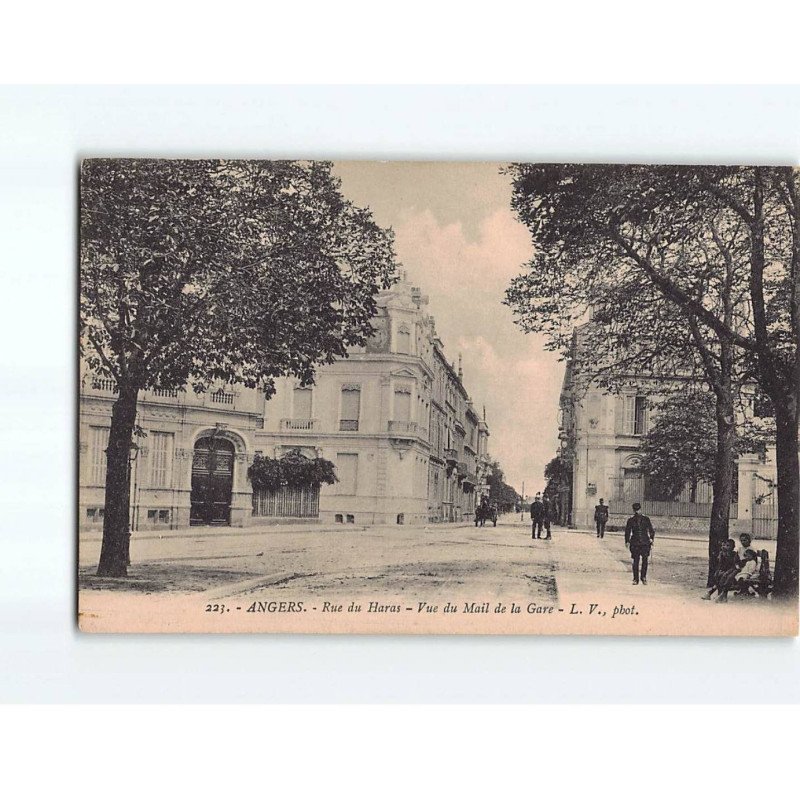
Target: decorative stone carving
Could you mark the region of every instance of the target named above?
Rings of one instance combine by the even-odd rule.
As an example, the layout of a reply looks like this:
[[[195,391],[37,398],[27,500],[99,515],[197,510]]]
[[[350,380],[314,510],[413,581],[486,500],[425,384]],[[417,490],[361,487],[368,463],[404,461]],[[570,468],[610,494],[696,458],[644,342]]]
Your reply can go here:
[[[179,416],[177,408],[166,407],[164,408],[157,408],[149,407],[144,415],[145,419],[164,419],[177,420]]]
[[[341,391],[361,391],[362,387],[360,383],[347,383],[342,384]]]
[[[80,410],[83,412],[96,413],[108,415],[110,413],[111,405],[110,403],[103,403],[82,401],[80,405]]]

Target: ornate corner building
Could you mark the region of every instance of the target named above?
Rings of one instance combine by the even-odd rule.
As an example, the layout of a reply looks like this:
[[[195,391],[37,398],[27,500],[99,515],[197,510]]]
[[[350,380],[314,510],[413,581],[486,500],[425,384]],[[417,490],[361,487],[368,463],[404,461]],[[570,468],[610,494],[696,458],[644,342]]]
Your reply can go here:
[[[349,357],[319,368],[314,386],[303,387],[293,378],[278,379],[273,397],[238,386],[219,386],[201,395],[189,389],[140,392],[137,423],[143,434],[131,452],[131,529],[183,528],[191,524],[240,526],[285,521],[299,521],[350,524],[414,524],[471,519],[488,471],[488,424],[476,412],[464,385],[462,370],[448,361],[421,291],[403,280],[378,296],[375,333],[366,346],[350,350]],[[79,514],[82,529],[102,526],[105,458],[111,410],[117,392],[113,381],[84,373],[81,380],[79,413],[80,467]],[[333,461],[338,479],[332,486],[254,493],[246,474],[255,454],[279,458],[292,451]]]

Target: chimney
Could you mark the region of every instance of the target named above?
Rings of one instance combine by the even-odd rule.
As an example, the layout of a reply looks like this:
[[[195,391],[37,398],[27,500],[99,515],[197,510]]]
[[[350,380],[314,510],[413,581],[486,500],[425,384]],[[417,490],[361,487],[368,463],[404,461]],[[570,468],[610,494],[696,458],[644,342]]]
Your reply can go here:
[[[463,381],[462,354],[459,354],[458,363],[458,377],[460,381]]]

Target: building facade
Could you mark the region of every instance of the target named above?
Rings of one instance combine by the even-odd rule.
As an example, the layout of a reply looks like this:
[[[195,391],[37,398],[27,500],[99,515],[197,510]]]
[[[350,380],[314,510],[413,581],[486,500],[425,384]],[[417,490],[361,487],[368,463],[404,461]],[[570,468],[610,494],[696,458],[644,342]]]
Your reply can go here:
[[[349,357],[319,368],[314,385],[305,387],[294,378],[280,378],[270,399],[259,391],[238,386],[218,386],[201,395],[191,390],[141,392],[136,423],[142,433],[131,453],[132,529],[185,527],[191,524],[247,525],[293,518],[343,524],[413,524],[470,519],[488,466],[488,424],[476,414],[463,382],[463,372],[447,361],[422,292],[403,280],[379,295],[374,335],[364,347],[350,348]],[[106,447],[115,387],[113,381],[84,373],[81,380],[79,418],[81,527],[102,526]],[[276,458],[297,452],[309,458],[322,457],[334,463],[338,482],[320,488],[318,495],[279,499],[255,496],[246,473],[256,454]]]
[[[609,526],[623,526],[630,515],[632,502],[639,502],[656,527],[706,531],[710,520],[713,488],[702,482],[691,490],[688,486],[674,501],[652,499],[648,493],[646,480],[641,468],[641,445],[655,418],[654,409],[663,396],[665,382],[631,375],[621,392],[612,394],[584,379],[580,367],[580,332],[579,328],[573,337],[572,351],[567,361],[560,399],[559,430],[561,460],[566,469],[566,480],[561,483],[561,508],[565,510],[563,522],[577,528],[593,528],[594,508],[601,497],[610,508]],[[773,447],[764,458],[753,453],[738,458],[730,523],[733,533],[748,532],[765,539],[773,536],[777,517],[775,485],[776,472]]]

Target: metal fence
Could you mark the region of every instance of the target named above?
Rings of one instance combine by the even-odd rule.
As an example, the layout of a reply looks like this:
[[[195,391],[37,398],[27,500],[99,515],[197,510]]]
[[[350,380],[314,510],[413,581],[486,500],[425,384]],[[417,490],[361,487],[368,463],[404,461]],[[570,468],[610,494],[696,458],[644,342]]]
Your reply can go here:
[[[617,495],[611,501],[617,508],[622,507],[627,511],[635,501],[642,505],[642,513],[651,516],[693,517],[710,519],[713,499],[713,486],[702,481],[693,490],[687,486],[675,500],[650,499],[646,478],[640,474],[631,475],[627,474],[620,480]],[[729,519],[738,519],[738,503],[734,500],[730,508]]]
[[[615,510],[622,508],[626,514],[634,502],[640,502],[642,514],[650,516],[711,518],[712,503],[698,503],[675,501],[648,500],[634,496],[613,498],[611,502]],[[734,502],[730,505],[729,519],[738,519],[738,504]]]
[[[319,502],[320,488],[316,486],[305,486],[303,487],[283,487],[277,490],[254,489],[252,498],[253,508],[253,516],[271,517],[315,518],[319,517]]]

